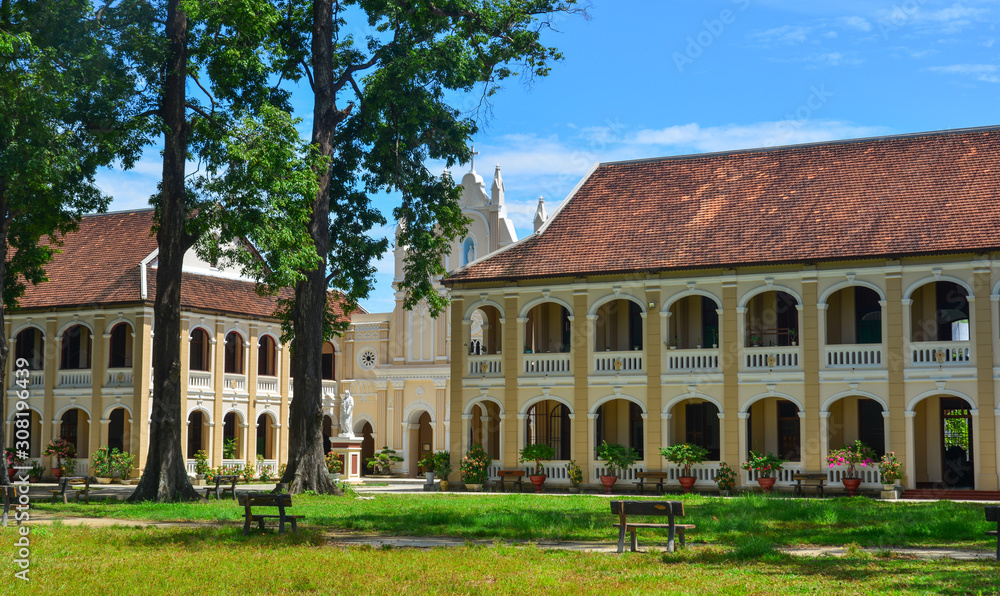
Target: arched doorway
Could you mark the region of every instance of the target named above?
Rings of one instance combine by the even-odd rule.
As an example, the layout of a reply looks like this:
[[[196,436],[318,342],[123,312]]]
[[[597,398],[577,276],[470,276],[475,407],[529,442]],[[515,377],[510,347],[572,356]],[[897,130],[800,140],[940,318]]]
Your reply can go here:
[[[264,412],[259,415],[256,422],[256,429],[255,454],[262,457],[265,460],[275,460],[276,445],[275,436],[275,421],[272,415],[268,412]]]
[[[719,317],[718,313],[719,305],[710,297],[698,295],[693,295],[679,299],[670,306],[669,328],[667,332],[667,341],[669,345],[677,349],[717,348],[719,339]]]
[[[235,411],[230,411],[224,416],[223,431],[223,459],[230,460],[243,460],[244,446],[242,443],[242,433],[239,432],[240,420],[238,413]]]
[[[827,436],[829,449],[835,449],[843,445],[850,445],[859,440],[872,449],[880,457],[886,450],[885,420],[883,414],[883,406],[876,400],[858,396],[848,396],[834,402],[828,406],[829,414]]]
[[[483,446],[490,458],[496,460],[500,458],[500,408],[496,403],[489,401],[482,401],[472,406],[470,414],[472,415],[468,429],[468,447],[477,444]]]
[[[570,460],[571,432],[571,422],[568,408],[563,404],[555,400],[542,400],[528,408],[525,423],[525,443],[522,447],[532,444],[547,444],[555,450],[554,460]]]
[[[915,484],[916,488],[970,489],[975,487],[974,461],[975,447],[972,424],[972,405],[963,398],[952,396],[936,396],[923,399],[914,406],[914,433],[926,439],[914,441]]]
[[[407,474],[414,477],[418,476],[418,461],[433,452],[434,442],[434,433],[430,414],[425,411],[419,411],[410,416],[409,441],[406,457],[407,463]]]
[[[76,458],[78,461],[85,461],[89,459],[89,445],[90,419],[86,412],[78,408],[72,408],[65,411],[60,419],[60,429],[59,434],[61,438],[73,445],[76,451]]]
[[[362,437],[361,452],[362,469],[361,474],[366,476],[375,473],[368,463],[369,458],[374,457],[375,451],[375,444],[373,428],[369,422],[364,421],[360,423],[360,428],[356,428],[355,434]]]
[[[746,450],[761,453],[773,453],[783,460],[796,463],[801,461],[801,426],[798,406],[792,401],[776,397],[768,397],[754,402],[748,409],[748,415],[746,419]]]
[[[669,444],[688,443],[700,446],[709,451],[705,461],[720,461],[721,453],[721,423],[719,417],[719,409],[714,403],[700,398],[690,398],[677,403],[671,407],[669,421]]]
[[[797,342],[798,332],[798,300],[790,294],[782,291],[770,290],[755,295],[748,303],[746,309],[746,328],[745,347],[773,347],[790,346]]]
[[[209,447],[208,427],[208,418],[202,411],[196,410],[190,413],[188,417],[187,448],[187,459],[194,459],[197,452],[203,450],[210,455],[211,461],[211,451]]]
[[[618,443],[633,448],[639,455],[640,461],[645,459],[645,433],[642,407],[637,403],[628,399],[618,398],[607,401],[597,409],[597,417],[595,423],[595,442],[594,446],[596,459],[596,448],[604,441],[611,443]]]
[[[128,419],[127,411],[123,408],[115,408],[109,416],[108,429],[108,441],[107,445],[109,449],[117,449],[123,452],[127,451],[131,440],[130,433],[130,423]]]

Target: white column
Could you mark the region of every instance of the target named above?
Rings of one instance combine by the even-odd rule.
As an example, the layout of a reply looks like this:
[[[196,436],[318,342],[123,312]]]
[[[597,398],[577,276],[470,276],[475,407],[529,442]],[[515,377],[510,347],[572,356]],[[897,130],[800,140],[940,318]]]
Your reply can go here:
[[[472,437],[472,443],[469,438],[470,432],[474,429],[473,420],[473,415],[471,414],[462,414],[462,433],[460,438],[461,440],[461,450],[463,454],[467,452],[475,441],[475,437]]]
[[[884,452],[896,451],[891,444],[890,433],[890,414],[888,410],[883,409],[882,413],[884,429]]]
[[[915,488],[915,453],[914,420],[917,412],[911,410],[904,411],[905,421],[906,452],[907,456],[904,468],[905,470],[905,488]]]
[[[738,349],[736,354],[737,360],[737,370],[744,370],[745,361],[744,350],[746,346],[746,317],[747,307],[737,307],[737,330],[736,328]],[[741,453],[745,450],[745,446],[741,446]],[[741,462],[746,460],[741,455]],[[721,362],[719,366],[723,366]]]
[[[594,459],[594,454],[596,438],[596,421],[599,415],[596,413],[588,413],[587,418],[588,456],[592,462]],[[596,471],[596,467],[591,464],[592,474],[591,482],[599,482],[600,480]]]
[[[747,420],[749,417],[749,412],[738,412],[739,425],[738,442],[739,463],[741,464],[746,461],[748,456],[746,448],[747,436]],[[746,471],[740,471],[740,480],[739,485],[747,485],[748,483]]]
[[[800,471],[803,471],[804,461],[804,451],[807,443],[806,430],[806,426],[804,422],[806,415],[806,411],[799,410],[797,413],[800,420],[800,442],[799,455]]]
[[[722,432],[725,427],[725,412],[718,412],[717,415],[720,421],[720,461],[727,461],[726,458],[727,454],[725,448],[726,442],[723,437]]]
[[[903,355],[903,367],[909,367],[911,363],[912,353],[911,345],[912,329],[911,316],[912,318],[911,308],[913,303],[913,299],[902,299],[903,322]],[[886,327],[887,323],[883,316],[883,326]],[[892,355],[886,354],[887,360]],[[885,336],[883,336],[883,342],[885,342]]]
[[[252,451],[249,440],[249,424],[245,422],[240,425],[242,429],[243,453],[243,461],[252,463],[256,461],[255,454],[255,450],[253,450],[254,455],[250,456]]]
[[[669,446],[673,444],[673,439],[670,432],[671,426],[672,413],[668,413],[661,416],[661,441],[664,446]]]
[[[819,418],[820,425],[819,432],[819,443],[821,462],[824,461],[829,452],[829,419],[832,414],[828,411],[819,411]]]

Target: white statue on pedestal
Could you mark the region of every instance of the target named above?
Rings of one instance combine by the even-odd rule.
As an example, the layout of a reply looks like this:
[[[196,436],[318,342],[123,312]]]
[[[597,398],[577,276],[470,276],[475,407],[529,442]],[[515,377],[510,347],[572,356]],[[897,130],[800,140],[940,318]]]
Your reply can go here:
[[[352,424],[354,401],[349,390],[346,390],[341,401],[340,412],[340,436],[345,437],[353,437]]]

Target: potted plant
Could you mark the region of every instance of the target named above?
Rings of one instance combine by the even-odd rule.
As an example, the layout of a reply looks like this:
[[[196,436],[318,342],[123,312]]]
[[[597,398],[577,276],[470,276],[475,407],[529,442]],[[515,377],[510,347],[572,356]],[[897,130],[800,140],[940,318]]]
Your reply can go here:
[[[35,483],[40,482],[43,474],[44,474],[45,468],[41,463],[37,461],[33,461],[30,470],[28,471],[29,481]]]
[[[56,465],[52,468],[54,476],[58,480],[62,474],[62,460],[66,458],[72,458],[76,456],[76,450],[75,446],[64,439],[52,439],[48,444],[43,452],[43,456],[56,457]]]
[[[64,476],[72,476],[76,471],[77,463],[76,459],[72,458],[68,458],[63,460],[60,468],[60,473],[59,477]]]
[[[729,496],[735,488],[736,478],[736,472],[725,462],[721,462],[715,477],[715,481],[720,491],[720,496]]]
[[[865,467],[873,463],[875,456],[874,451],[860,440],[856,440],[853,445],[845,445],[838,449],[832,450],[826,458],[830,467],[839,466],[846,466],[846,471],[842,481],[850,496],[854,496],[861,482],[857,472],[857,465]]]
[[[256,473],[256,466],[250,462],[246,462],[243,466],[239,468],[238,473],[243,479],[245,484],[249,484],[251,480],[255,477]]]
[[[781,470],[785,461],[768,452],[766,456],[750,450],[747,462],[742,464],[743,469],[755,472],[757,476],[757,482],[763,488],[766,493],[770,493],[777,479],[772,476],[776,471]]]
[[[482,491],[483,487],[486,483],[489,477],[489,467],[492,463],[492,459],[481,445],[477,443],[472,446],[463,458],[460,464],[460,470],[463,481],[467,489],[476,492]]]
[[[605,462],[607,470],[610,473],[606,475],[601,475],[600,479],[605,488],[605,492],[610,494],[612,488],[617,480],[617,472],[620,470],[626,470],[639,459],[639,455],[633,448],[617,443],[610,444],[603,440],[602,443],[597,449],[597,454],[599,459]]]
[[[325,455],[325,461],[329,472],[332,476],[337,477],[343,472],[343,463],[339,455],[331,451]]]
[[[118,475],[122,484],[129,484],[131,475],[132,473],[135,456],[128,451],[115,453],[113,457],[115,471]]]
[[[383,445],[383,449],[372,457],[369,458],[365,461],[374,469],[376,474],[387,475],[391,474],[391,467],[396,463],[402,462],[404,459],[396,455],[396,451],[391,449]]]
[[[533,474],[529,474],[529,478],[535,486],[536,492],[540,492],[545,481],[546,477],[541,466],[541,462],[551,460],[555,455],[555,450],[550,445],[542,443],[536,443],[525,446],[520,452],[520,461],[523,463],[534,461],[535,465]]]
[[[117,448],[113,449],[105,446],[98,449],[91,459],[91,469],[98,484],[110,484],[114,474],[114,457],[118,452]]]
[[[200,450],[195,453],[195,467],[196,479],[203,484],[206,480],[206,478],[210,471],[210,467],[208,461],[207,452],[204,450]]]
[[[223,446],[223,458],[228,460],[237,459],[238,446],[237,442],[235,438],[231,439],[225,439]]]
[[[271,480],[271,472],[272,470],[270,465],[262,465],[260,469],[259,476],[259,483],[269,483]]]
[[[762,336],[758,335],[751,335],[750,338],[751,347],[761,347],[763,342]]]
[[[793,328],[788,329],[788,334],[791,346],[797,346],[797,329]]]
[[[8,448],[5,451],[6,464],[8,469],[9,480],[12,482],[16,473],[15,466],[23,466],[25,462],[24,458],[18,456],[17,452],[14,449]]]
[[[432,453],[418,461],[418,465],[423,469],[426,476],[426,480],[427,484],[433,484],[435,476],[434,467],[434,454]]]
[[[444,491],[448,490],[448,481],[447,479],[452,470],[452,466],[449,451],[444,450],[434,454],[434,469],[436,477],[440,480],[440,489]]]
[[[882,457],[879,463],[880,469],[881,482],[884,490],[889,491],[894,490],[895,483],[903,477],[902,468],[902,464],[896,457],[894,452],[887,452]]]
[[[708,450],[698,445],[687,443],[679,443],[660,449],[660,452],[667,461],[677,464],[682,473],[677,479],[683,488],[684,493],[689,493],[698,478],[691,475],[691,466],[702,462],[708,454]]]
[[[566,465],[567,475],[571,485],[569,492],[573,494],[577,494],[580,493],[580,488],[583,478],[583,472],[581,467],[576,464],[574,460],[570,460]]]

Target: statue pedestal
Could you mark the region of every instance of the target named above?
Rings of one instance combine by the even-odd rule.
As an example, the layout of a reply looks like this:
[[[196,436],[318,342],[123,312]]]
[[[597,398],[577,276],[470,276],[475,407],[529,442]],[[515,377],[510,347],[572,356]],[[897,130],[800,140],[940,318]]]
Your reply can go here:
[[[350,483],[362,483],[361,472],[363,468],[363,463],[361,457],[361,449],[362,437],[341,437],[331,437],[331,441],[330,452],[334,453],[341,459],[342,465],[342,472],[337,478],[342,481]]]

